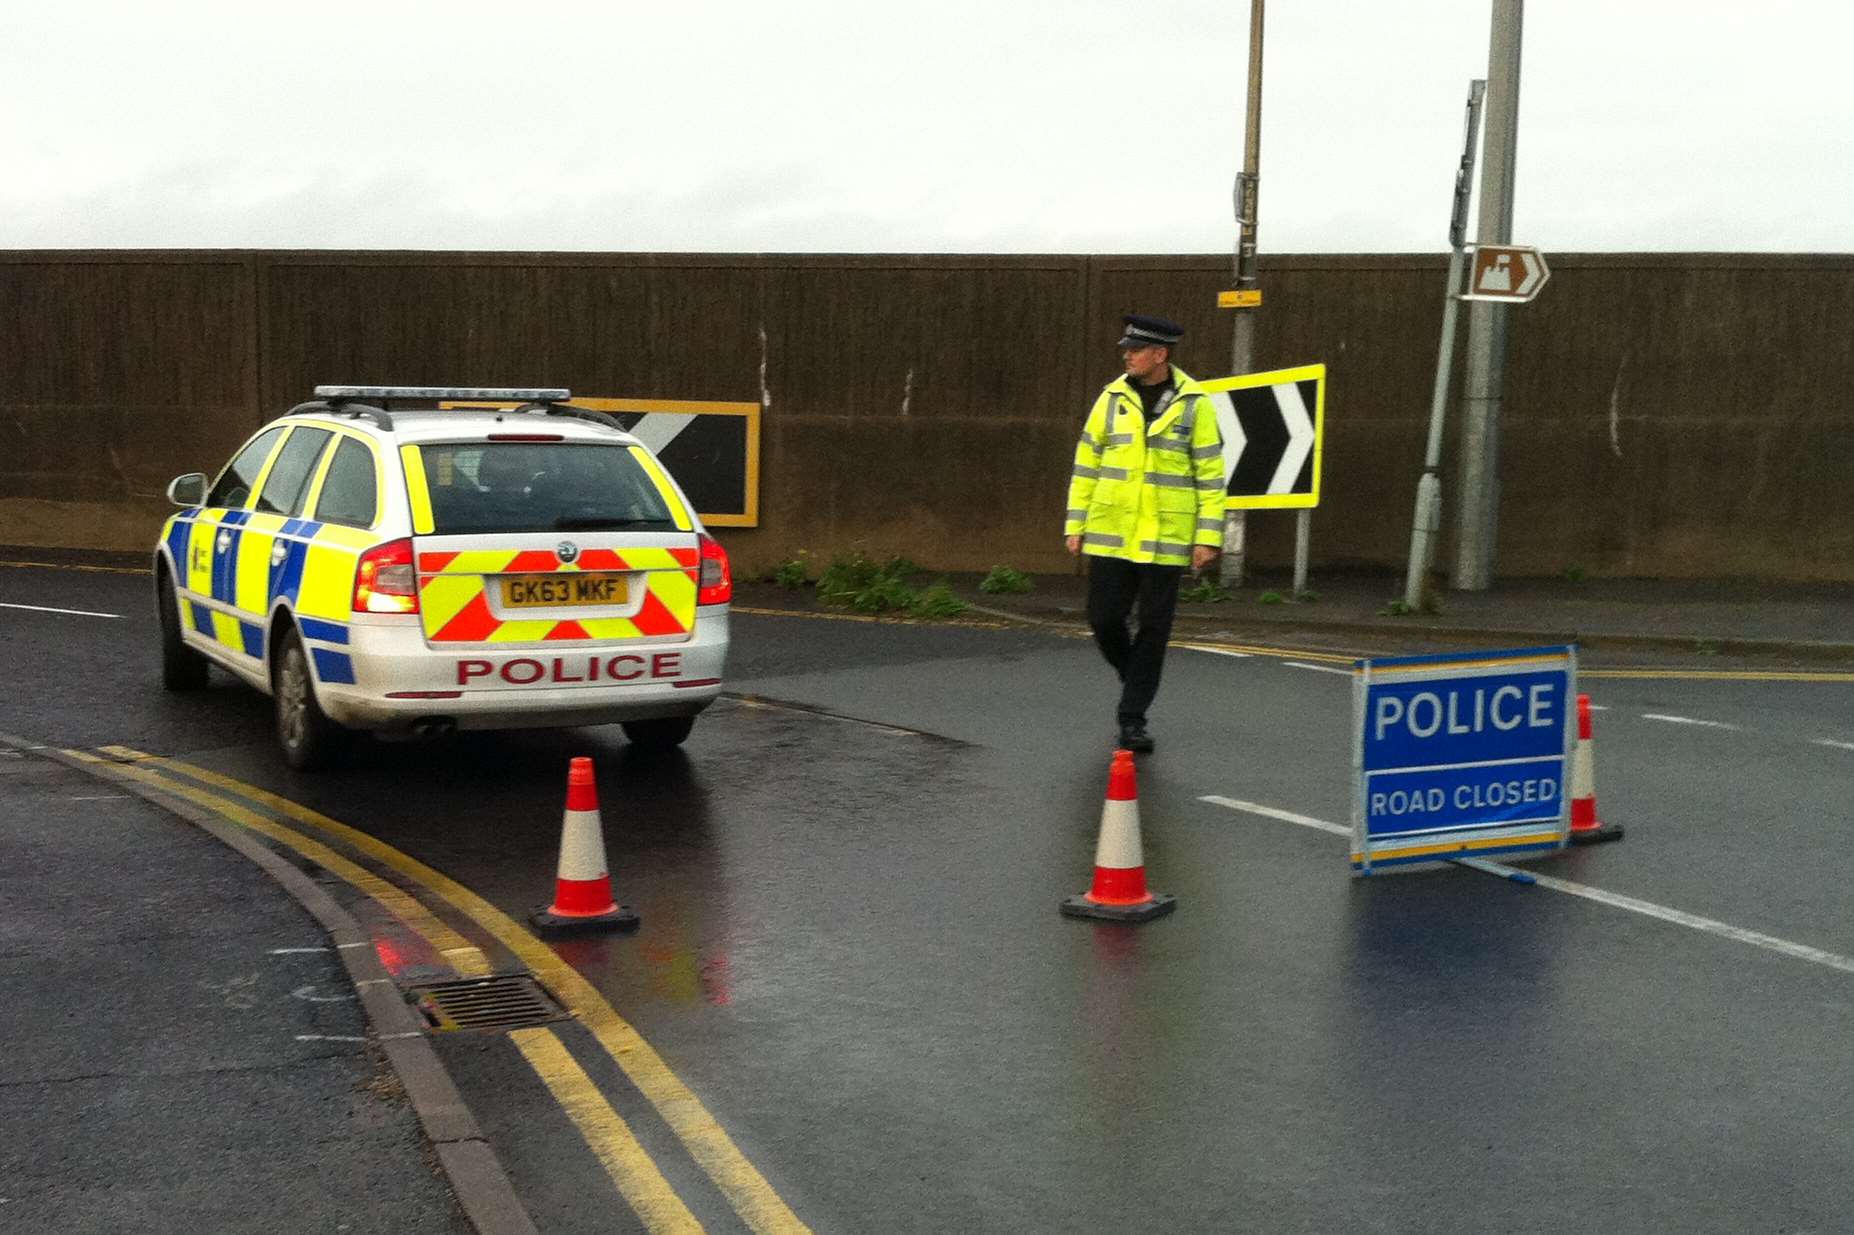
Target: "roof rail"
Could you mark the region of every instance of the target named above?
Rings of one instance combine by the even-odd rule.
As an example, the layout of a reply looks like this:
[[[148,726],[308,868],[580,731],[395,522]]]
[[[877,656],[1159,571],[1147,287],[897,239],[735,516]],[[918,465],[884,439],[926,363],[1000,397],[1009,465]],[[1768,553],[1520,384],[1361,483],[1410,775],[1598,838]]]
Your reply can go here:
[[[382,430],[393,431],[394,423],[390,414],[383,409],[366,404],[349,403],[345,398],[337,398],[311,401],[298,404],[289,410],[289,415],[312,414],[320,413],[335,416],[344,416],[358,419],[363,418],[373,420]]]
[[[528,411],[537,409],[548,415],[574,418],[594,423],[620,432],[624,431],[622,424],[612,414],[571,406],[534,404],[519,410]]]

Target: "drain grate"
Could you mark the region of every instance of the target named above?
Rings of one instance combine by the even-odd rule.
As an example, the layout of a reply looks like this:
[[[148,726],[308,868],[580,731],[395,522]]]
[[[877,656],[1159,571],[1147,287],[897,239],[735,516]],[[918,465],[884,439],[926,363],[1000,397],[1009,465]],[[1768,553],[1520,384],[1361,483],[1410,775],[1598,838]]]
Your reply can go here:
[[[437,1031],[514,1029],[566,1019],[568,1014],[531,976],[525,975],[494,976],[437,983],[411,988],[409,994],[432,1027]]]

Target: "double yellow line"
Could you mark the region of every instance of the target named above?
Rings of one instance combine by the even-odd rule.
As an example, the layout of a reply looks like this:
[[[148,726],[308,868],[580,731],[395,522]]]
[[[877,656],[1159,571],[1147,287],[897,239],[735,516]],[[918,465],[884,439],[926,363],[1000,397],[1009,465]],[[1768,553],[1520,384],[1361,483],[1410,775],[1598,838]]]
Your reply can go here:
[[[466,887],[371,836],[291,800],[205,768],[119,746],[105,746],[94,752],[68,750],[63,753],[98,770],[191,802],[230,823],[258,833],[294,851],[353,885],[427,940],[463,977],[489,974],[491,966],[483,951],[434,915],[420,899],[383,880],[323,842],[272,817],[284,817],[381,864],[463,916],[522,963],[586,1029],[660,1115],[750,1229],[768,1235],[809,1232],[696,1097],[645,1040],[588,981],[525,928]],[[632,1209],[650,1232],[689,1232],[703,1229],[626,1123],[550,1027],[512,1032],[511,1039],[572,1121]]]

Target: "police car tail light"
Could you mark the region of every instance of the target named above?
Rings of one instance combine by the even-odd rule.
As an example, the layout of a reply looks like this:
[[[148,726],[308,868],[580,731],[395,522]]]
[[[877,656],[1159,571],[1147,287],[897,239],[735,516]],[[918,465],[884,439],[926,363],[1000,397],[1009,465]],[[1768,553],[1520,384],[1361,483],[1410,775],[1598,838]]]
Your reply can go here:
[[[697,604],[702,606],[723,604],[731,601],[733,589],[729,559],[721,545],[710,536],[703,534],[699,537],[700,555]]]
[[[362,553],[358,561],[352,608],[356,612],[383,613],[417,613],[419,608],[412,540],[402,539],[378,545]]]

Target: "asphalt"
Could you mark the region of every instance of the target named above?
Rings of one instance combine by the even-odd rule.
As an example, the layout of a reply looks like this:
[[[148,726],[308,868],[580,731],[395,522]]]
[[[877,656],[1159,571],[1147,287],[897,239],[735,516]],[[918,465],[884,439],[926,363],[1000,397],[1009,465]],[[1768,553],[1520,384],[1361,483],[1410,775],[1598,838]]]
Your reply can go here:
[[[452,1191],[503,1187],[491,1148],[467,1130],[434,1137],[431,1077],[408,1087],[406,1072],[425,1066],[380,1046],[383,1035],[334,947],[338,923],[277,892],[257,866],[156,806],[36,752],[0,749],[0,812],[9,820],[0,882],[0,971],[13,995],[0,1008],[0,1035],[10,1044],[0,1076],[0,1224],[25,1229],[91,1230],[194,1229],[469,1230],[474,1208]],[[1854,669],[1854,585],[1642,580],[1507,580],[1484,592],[1437,591],[1424,612],[1394,613],[1402,581],[1379,573],[1320,576],[1296,599],[1287,579],[1261,576],[1222,600],[1181,602],[1175,638],[1277,641],[1358,654],[1575,642],[1597,657],[1707,667]],[[1085,578],[1080,572],[1029,576],[1028,591],[985,592],[979,575],[920,575],[917,586],[944,579],[977,620],[1057,625],[1079,634],[1085,626]],[[839,613],[810,590],[759,580],[740,581],[737,607]],[[0,560],[122,566],[107,559],[0,548]],[[527,1220],[517,1212],[482,1228],[520,1230]],[[140,871],[132,885],[114,872]],[[461,1150],[475,1167],[457,1170]]]

